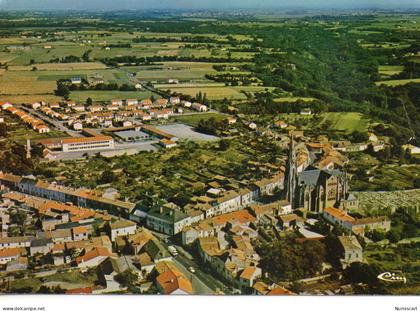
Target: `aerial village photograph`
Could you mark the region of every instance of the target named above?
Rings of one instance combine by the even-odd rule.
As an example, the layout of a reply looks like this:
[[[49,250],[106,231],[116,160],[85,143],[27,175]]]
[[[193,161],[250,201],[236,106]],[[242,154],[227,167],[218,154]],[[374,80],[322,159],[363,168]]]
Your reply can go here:
[[[155,304],[165,300],[165,295],[207,296],[208,301],[222,297],[245,304],[244,296],[258,297],[257,302],[274,301],[270,308],[280,308],[282,301],[297,303],[307,296],[322,296],[323,310],[345,310],[360,297],[379,296],[389,303],[375,310],[418,310],[420,285],[420,0],[297,0],[161,1],[139,0],[0,0],[0,307],[4,310],[64,310],[58,305],[48,308],[43,303],[54,297],[77,297],[78,304],[92,296],[105,309],[103,297],[126,299],[156,295]],[[24,297],[44,297],[29,308]],[[404,305],[387,298],[403,297]],[[334,300],[337,295],[355,300]]]

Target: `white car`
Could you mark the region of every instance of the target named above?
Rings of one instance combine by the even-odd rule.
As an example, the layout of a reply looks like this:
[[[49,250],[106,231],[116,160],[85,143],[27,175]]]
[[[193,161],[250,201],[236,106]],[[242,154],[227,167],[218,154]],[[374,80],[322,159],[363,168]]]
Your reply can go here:
[[[175,247],[174,246],[170,246],[169,245],[168,250],[172,256],[177,256],[178,254],[178,253]]]
[[[192,273],[195,273],[195,269],[191,266],[187,269]]]

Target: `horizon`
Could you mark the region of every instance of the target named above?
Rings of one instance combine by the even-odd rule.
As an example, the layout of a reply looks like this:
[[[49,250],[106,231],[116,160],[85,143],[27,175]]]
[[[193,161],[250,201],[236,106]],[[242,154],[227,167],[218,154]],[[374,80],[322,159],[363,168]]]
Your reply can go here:
[[[292,5],[288,1],[280,0],[262,0],[258,1],[254,0],[233,0],[228,2],[217,0],[210,1],[208,0],[195,1],[187,0],[162,0],[158,2],[150,0],[121,0],[116,3],[112,0],[71,0],[39,0],[35,3],[31,0],[0,0],[0,9],[4,11],[38,10],[41,11],[54,11],[69,10],[78,11],[85,10],[89,11],[96,10],[102,11],[149,10],[223,10],[236,9],[240,10],[247,9],[286,9],[321,10],[395,10],[420,9],[420,0],[403,0],[399,1],[389,0],[371,0],[367,1],[359,0],[344,0],[339,2],[331,0],[322,1],[320,0],[296,0]]]

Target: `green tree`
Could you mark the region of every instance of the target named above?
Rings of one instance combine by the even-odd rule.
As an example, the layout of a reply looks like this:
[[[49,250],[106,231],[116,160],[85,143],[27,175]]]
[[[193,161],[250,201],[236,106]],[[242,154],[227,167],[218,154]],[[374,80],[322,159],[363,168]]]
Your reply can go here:
[[[105,170],[101,175],[99,181],[101,183],[110,183],[114,182],[117,178],[113,171],[109,170]]]

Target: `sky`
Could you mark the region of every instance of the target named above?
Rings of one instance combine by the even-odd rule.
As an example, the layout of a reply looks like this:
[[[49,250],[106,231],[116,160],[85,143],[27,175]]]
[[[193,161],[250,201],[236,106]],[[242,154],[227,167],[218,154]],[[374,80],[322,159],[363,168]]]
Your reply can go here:
[[[284,7],[295,8],[318,8],[334,9],[357,8],[374,8],[393,9],[420,8],[420,0],[0,0],[0,9],[6,9],[11,10],[15,9],[42,10],[60,10],[64,9],[83,10],[114,10],[137,9],[217,9],[240,8],[280,8]]]

